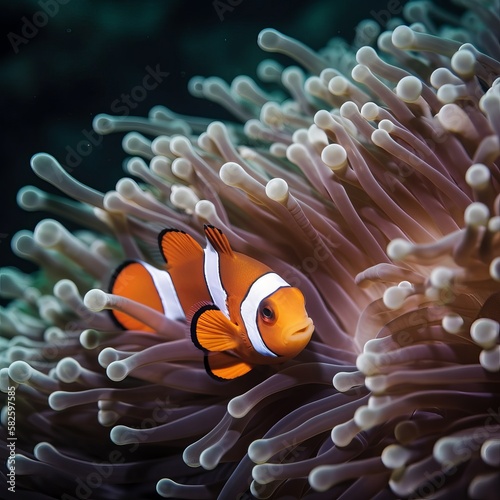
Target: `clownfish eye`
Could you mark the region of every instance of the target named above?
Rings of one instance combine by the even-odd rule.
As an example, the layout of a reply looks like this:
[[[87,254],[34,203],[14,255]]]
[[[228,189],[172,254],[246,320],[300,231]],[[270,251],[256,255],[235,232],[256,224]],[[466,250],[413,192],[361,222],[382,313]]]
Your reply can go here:
[[[265,323],[271,324],[272,323],[276,320],[276,316],[274,311],[272,307],[271,306],[267,304],[263,304],[260,308],[260,315],[262,319]]]

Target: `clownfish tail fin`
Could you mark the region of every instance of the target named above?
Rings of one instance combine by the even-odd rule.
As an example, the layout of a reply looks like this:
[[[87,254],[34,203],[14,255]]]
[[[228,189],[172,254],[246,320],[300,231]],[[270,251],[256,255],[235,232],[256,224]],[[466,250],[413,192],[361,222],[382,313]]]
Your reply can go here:
[[[114,272],[110,282],[109,289],[110,293],[126,298],[145,305],[160,313],[165,314],[162,302],[155,284],[146,266],[146,264],[136,260],[129,260],[122,263]],[[112,318],[115,323],[122,328],[128,330],[132,330],[153,331],[152,328],[135,318],[123,312],[116,310],[108,310]]]
[[[195,239],[183,231],[168,228],[160,232],[158,238],[159,247],[163,257],[169,268],[170,267],[174,267],[181,264],[194,255],[192,254],[203,254],[203,248],[197,243]]]

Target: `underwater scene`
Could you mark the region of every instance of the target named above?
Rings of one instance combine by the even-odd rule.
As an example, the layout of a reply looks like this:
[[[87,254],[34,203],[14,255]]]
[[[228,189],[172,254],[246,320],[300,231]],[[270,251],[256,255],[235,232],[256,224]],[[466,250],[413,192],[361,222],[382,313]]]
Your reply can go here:
[[[15,500],[294,499],[498,499],[500,488],[500,0],[267,1],[261,0],[20,0],[0,3],[4,30],[0,67],[3,114],[0,251],[0,498]]]

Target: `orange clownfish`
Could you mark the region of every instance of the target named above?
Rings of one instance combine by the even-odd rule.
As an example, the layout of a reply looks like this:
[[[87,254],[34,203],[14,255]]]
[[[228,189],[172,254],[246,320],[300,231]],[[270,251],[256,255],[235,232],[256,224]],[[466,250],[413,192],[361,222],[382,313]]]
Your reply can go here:
[[[212,226],[204,226],[207,245],[203,249],[191,236],[179,230],[167,229],[160,233],[158,239],[161,252],[166,262],[165,270],[160,270],[142,261],[128,261],[117,270],[110,286],[111,293],[134,299],[160,312],[171,320],[189,321],[192,341],[199,348],[205,352],[205,366],[209,374],[220,379],[232,379],[243,375],[251,370],[255,365],[281,363],[296,356],[308,344],[314,329],[313,322],[307,315],[304,298],[299,289],[291,286],[264,264],[243,254],[233,251],[227,238],[219,229]],[[151,331],[149,327],[131,316],[116,310],[111,312],[123,328]]]

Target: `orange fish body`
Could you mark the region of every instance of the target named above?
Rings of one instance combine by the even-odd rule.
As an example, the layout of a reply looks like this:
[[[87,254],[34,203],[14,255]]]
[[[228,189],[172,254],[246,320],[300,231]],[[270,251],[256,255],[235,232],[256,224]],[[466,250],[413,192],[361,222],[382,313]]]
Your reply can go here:
[[[122,265],[117,271],[110,287],[112,293],[123,296],[144,304],[164,314],[170,319],[190,322],[191,337],[195,345],[206,353],[205,366],[209,374],[221,379],[231,379],[245,374],[258,364],[268,364],[281,363],[297,355],[308,344],[314,328],[311,320],[306,314],[304,297],[298,289],[291,286],[267,266],[243,254],[233,251],[225,235],[218,229],[212,226],[205,226],[207,245],[204,250],[191,236],[181,231],[168,229],[159,234],[159,245],[166,262],[166,270],[160,270],[141,261],[130,261]],[[131,316],[118,311],[113,311],[114,317],[125,329],[153,330]]]

